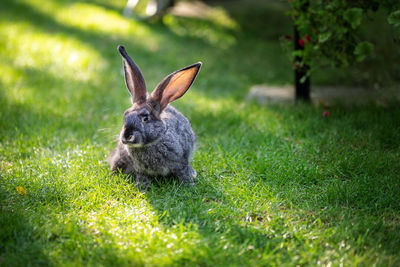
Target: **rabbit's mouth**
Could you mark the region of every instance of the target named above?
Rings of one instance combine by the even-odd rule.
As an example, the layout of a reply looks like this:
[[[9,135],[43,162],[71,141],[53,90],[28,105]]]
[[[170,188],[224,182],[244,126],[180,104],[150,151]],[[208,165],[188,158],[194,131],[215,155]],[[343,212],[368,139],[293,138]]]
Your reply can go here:
[[[140,148],[145,146],[145,144],[141,143],[131,144],[129,143],[124,145],[128,146],[126,147],[133,148]]]

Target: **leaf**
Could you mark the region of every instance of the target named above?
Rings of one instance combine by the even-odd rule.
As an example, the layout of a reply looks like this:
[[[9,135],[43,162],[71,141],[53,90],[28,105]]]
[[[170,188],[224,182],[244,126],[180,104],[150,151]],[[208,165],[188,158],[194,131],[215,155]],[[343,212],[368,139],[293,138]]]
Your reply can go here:
[[[352,28],[355,29],[361,24],[363,10],[360,8],[349,8],[344,12],[343,16],[346,21],[349,22]]]
[[[303,56],[303,50],[296,50],[292,52],[293,57],[297,57],[302,58]]]
[[[331,32],[325,32],[327,33],[323,33],[318,35],[318,39],[320,43],[323,43],[329,40],[331,36]]]
[[[19,186],[17,186],[16,188],[16,192],[17,191],[19,195],[23,196],[27,194],[27,192],[23,187]]]
[[[301,84],[305,83],[306,79],[307,79],[307,75],[305,75],[301,77],[300,82]]]
[[[400,10],[399,10],[392,12],[388,17],[388,23],[394,25],[396,27],[400,27]]]
[[[354,51],[355,56],[356,55],[358,63],[362,61],[369,55],[374,51],[374,46],[372,43],[368,42],[360,42],[356,47]]]

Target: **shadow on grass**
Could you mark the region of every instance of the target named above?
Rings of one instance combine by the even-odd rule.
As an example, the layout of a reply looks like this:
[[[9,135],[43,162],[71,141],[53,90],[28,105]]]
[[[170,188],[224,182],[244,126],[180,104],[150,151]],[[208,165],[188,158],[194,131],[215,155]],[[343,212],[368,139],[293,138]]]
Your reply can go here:
[[[17,195],[12,197],[0,187],[0,264],[3,266],[16,266],[37,265],[48,266],[50,261],[47,256],[42,251],[44,244],[40,237],[40,232],[36,227],[32,225],[24,211],[24,203],[25,201],[22,196]]]
[[[280,209],[287,210],[286,219],[312,224],[319,217],[325,227],[338,233],[332,238],[348,242],[358,248],[356,240],[360,240],[368,248],[374,247],[387,253],[396,253],[400,247],[399,198],[400,183],[398,178],[400,167],[398,160],[398,150],[400,143],[398,132],[394,130],[399,124],[398,110],[376,108],[372,107],[357,109],[338,108],[332,112],[334,118],[327,120],[320,115],[320,110],[313,107],[298,106],[298,114],[291,114],[292,108],[269,106],[272,112],[280,115],[280,124],[284,129],[282,133],[258,130],[253,123],[234,112],[206,113],[191,113],[192,124],[203,123],[206,128],[199,138],[200,142],[207,142],[194,157],[201,155],[202,159],[194,159],[199,173],[198,185],[194,188],[186,189],[178,189],[167,183],[163,184],[148,196],[148,201],[160,215],[168,214],[163,222],[169,226],[182,222],[199,224],[199,232],[206,241],[210,233],[221,233],[229,229],[237,233],[231,234],[239,241],[233,241],[237,246],[250,241],[241,239],[239,233],[243,233],[243,238],[253,238],[259,247],[272,249],[282,241],[281,236],[275,237],[253,228],[259,225],[268,227],[271,223],[267,221],[265,213],[257,211],[254,207],[238,207],[231,193],[243,187],[251,187],[261,179],[267,190],[277,198],[276,207],[271,207],[271,213],[279,213]],[[247,211],[250,217],[258,218],[262,223],[249,223],[245,217]],[[247,171],[250,182],[234,182],[247,176],[237,177]],[[231,188],[224,187],[220,179],[229,179]],[[248,190],[249,198],[264,192]],[[287,226],[278,229],[284,233],[291,230]],[[212,161],[218,161],[221,166],[215,166]],[[368,121],[368,127],[359,127]],[[235,132],[236,136],[230,136],[229,132]],[[223,207],[233,207],[232,211]],[[240,134],[237,129],[244,129]],[[299,244],[306,241],[299,239]]]
[[[234,200],[220,183],[205,177],[200,173],[197,184],[189,188],[183,185],[178,185],[174,180],[162,180],[153,184],[151,191],[146,194],[146,199],[161,218],[160,222],[168,228],[175,228],[182,224],[186,227],[195,226],[200,238],[201,244],[198,249],[202,251],[192,258],[178,258],[175,264],[188,264],[192,263],[209,265],[220,264],[222,260],[224,265],[237,265],[260,264],[257,260],[264,252],[271,253],[279,253],[283,259],[290,259],[290,254],[287,249],[280,247],[285,238],[284,222],[276,220],[269,226],[279,232],[275,234],[263,230],[262,223],[266,219],[265,214],[260,215],[250,214],[247,218],[241,207],[237,207]],[[250,217],[255,220],[252,225],[249,221]],[[249,263],[250,255],[256,256]]]
[[[29,88],[31,92],[38,100],[31,103],[21,103],[15,102],[4,95],[3,90],[8,90],[5,85],[0,86],[5,89],[0,90],[2,97],[2,115],[6,119],[1,122],[0,127],[3,128],[1,138],[5,141],[14,141],[18,140],[32,142],[31,137],[36,137],[42,135],[44,144],[43,145],[56,149],[58,144],[66,141],[69,137],[74,138],[90,138],[94,133],[88,133],[88,126],[93,126],[81,117],[66,116],[53,110],[51,105],[43,105],[40,110],[35,104],[40,101],[47,98],[52,90],[57,90],[57,88],[47,88],[44,91],[42,86],[36,77],[45,77],[50,80],[54,84],[61,83],[64,81],[58,81],[55,77],[44,72],[38,71],[32,68],[14,68],[19,70],[24,83],[36,85]],[[70,84],[75,84],[77,88],[82,87],[79,82],[69,81]],[[64,99],[56,99],[52,98],[52,102],[62,102]],[[82,137],[82,128],[84,128],[84,132],[90,136]],[[90,102],[85,101],[86,107],[90,107]],[[67,109],[64,111],[69,112],[73,111]],[[81,128],[81,132],[77,131]],[[53,133],[53,136],[48,135]],[[76,134],[76,137],[71,136]]]

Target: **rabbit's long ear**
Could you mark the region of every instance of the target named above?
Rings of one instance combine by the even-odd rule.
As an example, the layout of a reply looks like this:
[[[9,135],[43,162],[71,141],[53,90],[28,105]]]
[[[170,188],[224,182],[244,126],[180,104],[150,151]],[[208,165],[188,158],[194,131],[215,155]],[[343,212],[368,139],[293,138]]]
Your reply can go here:
[[[156,89],[152,92],[150,100],[154,107],[159,113],[171,102],[179,98],[184,95],[191,85],[196,77],[199,71],[202,64],[203,63],[199,62],[174,72],[167,76],[157,85]]]
[[[129,56],[126,51],[124,47],[120,45],[118,49],[123,59],[123,64],[124,68],[125,78],[126,85],[131,95],[132,99],[132,103],[142,103],[146,101],[147,92],[146,89],[146,85],[142,74],[139,68]]]

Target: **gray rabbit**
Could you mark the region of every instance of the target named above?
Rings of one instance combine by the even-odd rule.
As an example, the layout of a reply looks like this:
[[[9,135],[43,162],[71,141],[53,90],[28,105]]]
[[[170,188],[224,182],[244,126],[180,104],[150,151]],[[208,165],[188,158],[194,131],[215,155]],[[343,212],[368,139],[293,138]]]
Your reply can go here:
[[[128,55],[123,46],[119,46],[118,50],[122,56],[126,85],[131,95],[132,106],[124,112],[124,121],[117,148],[112,151],[109,157],[109,161],[112,171],[127,174],[134,174],[138,185],[145,188],[149,185],[150,178],[156,176],[175,176],[182,182],[186,182],[193,186],[193,178],[196,177],[196,172],[189,163],[195,146],[196,139],[190,123],[178,110],[168,104],[184,95],[191,85],[199,72],[202,63],[199,62],[174,72],[164,78],[150,95],[148,96],[144,79],[138,67]]]

